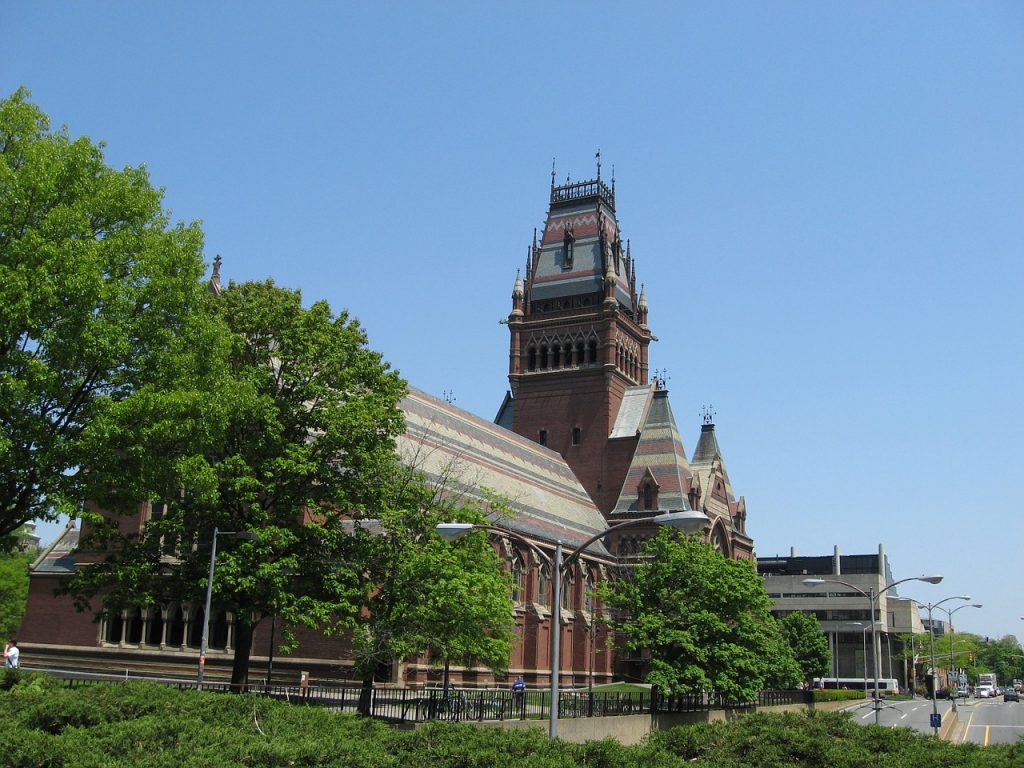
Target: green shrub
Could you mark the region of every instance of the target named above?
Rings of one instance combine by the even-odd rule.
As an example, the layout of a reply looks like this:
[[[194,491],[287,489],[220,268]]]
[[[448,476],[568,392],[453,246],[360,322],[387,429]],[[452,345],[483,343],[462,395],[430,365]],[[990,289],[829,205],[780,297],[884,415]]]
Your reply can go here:
[[[627,747],[609,739],[579,745],[548,739],[542,727],[514,730],[441,722],[401,731],[380,722],[252,696],[237,696],[132,683],[89,686],[72,690],[20,684],[0,694],[5,717],[0,719],[0,764],[17,768],[354,768],[628,768],[916,768],[927,765],[945,768],[1007,768],[1024,764],[1024,745],[979,747],[946,743],[912,731],[859,725],[845,712],[794,714],[745,714],[729,722],[683,726],[652,734],[645,744]]]

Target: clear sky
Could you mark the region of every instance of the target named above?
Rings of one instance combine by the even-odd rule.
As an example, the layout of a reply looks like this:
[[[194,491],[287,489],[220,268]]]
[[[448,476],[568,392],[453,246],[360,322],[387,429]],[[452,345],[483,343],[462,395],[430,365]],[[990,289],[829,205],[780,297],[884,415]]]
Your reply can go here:
[[[734,490],[745,497],[758,554],[874,553],[884,543],[896,578],[939,572],[946,581],[899,590],[923,601],[967,593],[986,607],[958,613],[958,629],[993,636],[1023,633],[1019,574],[1024,552],[1024,523],[1016,488],[1024,461],[1022,416],[1024,243],[1024,4],[1018,2],[314,3],[67,3],[8,0],[0,6],[0,93],[25,85],[56,124],[106,143],[111,165],[146,164],[176,220],[202,219],[208,260],[221,253],[226,279],[273,279],[359,317],[376,348],[412,383],[490,420],[507,388],[509,296],[535,227],[543,226],[553,157],[560,181],[592,179],[599,148],[605,177],[616,176],[618,216],[649,298],[653,368],[667,369],[674,412],[689,451],[697,441],[701,406],[711,403]]]

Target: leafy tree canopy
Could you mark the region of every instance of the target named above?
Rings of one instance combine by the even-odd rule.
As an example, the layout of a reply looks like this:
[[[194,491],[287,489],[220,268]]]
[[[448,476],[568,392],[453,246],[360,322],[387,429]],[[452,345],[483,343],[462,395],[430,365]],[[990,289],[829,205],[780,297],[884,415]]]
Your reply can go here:
[[[801,675],[770,611],[772,603],[751,563],[725,558],[709,544],[664,529],[648,543],[642,559],[629,579],[606,583],[604,599],[621,618],[611,620],[624,646],[632,650],[649,650],[651,658],[647,680],[663,693],[679,694],[715,691],[730,700],[749,701],[767,685],[796,685]]]
[[[26,608],[29,582],[28,566],[36,555],[19,551],[0,555],[0,639],[6,640],[17,637]]]
[[[109,168],[101,146],[84,137],[72,140],[66,129],[51,130],[47,116],[31,102],[25,88],[0,102],[0,538],[9,547],[17,527],[32,519],[55,519],[62,509],[75,517],[81,504],[90,497],[89,481],[115,469],[120,456],[108,443],[117,436],[116,406],[134,397],[146,385],[197,373],[182,354],[201,359],[208,337],[190,324],[203,293],[202,233],[197,225],[171,225],[162,205],[162,192],[152,187],[144,167]]]
[[[811,681],[816,677],[824,677],[831,667],[831,655],[828,639],[822,630],[818,621],[813,615],[801,612],[795,612],[787,615],[779,620],[780,629],[790,648],[805,681]]]
[[[450,467],[442,477],[429,479],[412,467],[397,467],[384,505],[378,510],[379,533],[362,537],[367,549],[366,564],[368,577],[363,608],[358,613],[353,649],[358,672],[368,681],[379,667],[428,651],[436,663],[477,663],[498,671],[506,670],[514,639],[511,582],[484,531],[475,532],[452,543],[441,541],[434,527],[443,522],[485,523],[488,501],[464,497]]]
[[[143,453],[162,452],[170,459],[149,475],[150,497],[166,503],[140,530],[126,530],[124,522],[100,514],[91,519],[92,533],[85,546],[106,551],[105,561],[78,572],[69,587],[83,604],[102,592],[106,608],[162,604],[177,598],[203,604],[213,529],[254,532],[258,541],[219,541],[214,582],[215,604],[235,613],[235,683],[245,683],[253,621],[262,616],[278,615],[283,622],[330,629],[351,624],[366,586],[365,540],[354,535],[350,518],[379,503],[379,478],[388,476],[394,463],[394,438],[404,427],[398,404],[406,383],[368,348],[364,330],[343,312],[335,316],[324,301],[303,308],[300,294],[267,282],[230,285],[205,306],[225,333],[227,373],[207,395],[203,412],[194,420],[146,419],[147,409],[139,409],[139,428],[132,433]]]

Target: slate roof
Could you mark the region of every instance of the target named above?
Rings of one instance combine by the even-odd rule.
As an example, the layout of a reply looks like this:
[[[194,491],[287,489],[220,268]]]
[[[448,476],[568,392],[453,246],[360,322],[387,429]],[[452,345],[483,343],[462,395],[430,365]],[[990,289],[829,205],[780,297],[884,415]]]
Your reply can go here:
[[[30,569],[33,573],[44,574],[66,574],[73,573],[75,569],[76,559],[72,552],[78,544],[79,530],[75,525],[74,521],[71,521],[51,545],[45,549],[35,561],[31,564]]]
[[[606,244],[614,242],[618,234],[618,227],[614,212],[605,201],[596,202],[596,197],[568,203],[552,204],[543,233],[535,271],[531,278],[530,300],[535,301],[583,294],[604,293],[604,259],[611,253],[601,254],[600,231],[603,227]],[[624,260],[620,260],[619,268],[615,270],[615,297],[625,307],[632,307],[631,291]],[[570,265],[565,262],[565,240],[567,231],[573,235],[573,257]]]
[[[692,476],[687,460],[683,443],[672,413],[667,390],[646,386],[629,388],[626,395],[637,398],[629,406],[635,410],[642,390],[646,390],[649,400],[646,405],[638,444],[621,490],[619,499],[611,515],[640,511],[637,488],[649,470],[658,485],[658,507],[662,509],[685,510],[690,508],[687,498]],[[616,428],[618,432],[620,419],[616,420]],[[629,416],[630,424],[634,417]]]
[[[558,453],[415,388],[411,388],[401,405],[406,417],[406,431],[399,439],[399,454],[403,461],[435,478],[451,470],[472,496],[474,488],[485,487],[503,496],[515,511],[514,517],[501,519],[500,524],[526,536],[549,542],[561,540],[568,550],[607,528],[605,520],[567,464]],[[587,550],[598,556],[610,556],[598,541]]]

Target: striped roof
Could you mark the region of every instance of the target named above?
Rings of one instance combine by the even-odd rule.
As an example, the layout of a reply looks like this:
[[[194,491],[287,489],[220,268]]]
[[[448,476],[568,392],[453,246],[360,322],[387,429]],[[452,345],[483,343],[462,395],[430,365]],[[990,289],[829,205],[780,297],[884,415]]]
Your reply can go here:
[[[31,565],[29,570],[33,573],[46,574],[64,574],[73,573],[75,569],[76,559],[73,551],[78,544],[80,530],[75,526],[75,521],[71,521],[53,543],[48,546]]]
[[[650,399],[640,430],[639,441],[620,493],[619,499],[612,515],[640,511],[638,487],[649,471],[658,486],[658,505],[660,509],[685,510],[690,508],[687,497],[692,478],[681,436],[675,422],[668,399],[668,391],[647,386],[630,388],[627,393],[639,396],[639,390],[648,390]]]
[[[574,548],[587,539],[605,530],[607,523],[568,465],[559,454],[521,436],[417,389],[411,387],[401,404],[406,420],[406,430],[398,439],[400,459],[435,479],[450,473],[468,495],[480,497],[479,489],[485,488],[498,493],[508,501],[515,514],[511,519],[501,518],[500,524],[522,535],[553,543],[560,540],[568,548]],[[602,557],[609,554],[598,541],[587,550]]]

